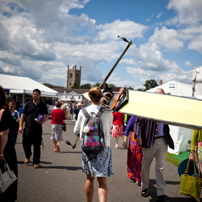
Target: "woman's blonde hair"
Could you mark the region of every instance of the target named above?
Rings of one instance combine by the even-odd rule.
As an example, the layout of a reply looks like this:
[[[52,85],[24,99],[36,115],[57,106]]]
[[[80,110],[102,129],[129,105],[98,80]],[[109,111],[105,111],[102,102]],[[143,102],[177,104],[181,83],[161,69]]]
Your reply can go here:
[[[99,102],[102,96],[102,92],[100,88],[98,87],[94,87],[90,89],[88,93],[89,96],[92,102]]]

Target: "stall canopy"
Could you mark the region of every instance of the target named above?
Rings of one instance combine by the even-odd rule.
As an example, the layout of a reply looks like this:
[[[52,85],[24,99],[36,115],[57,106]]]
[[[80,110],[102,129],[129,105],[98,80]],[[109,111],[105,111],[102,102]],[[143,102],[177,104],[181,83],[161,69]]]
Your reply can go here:
[[[10,75],[0,74],[0,85],[4,88],[6,92],[8,92],[12,94],[32,94],[34,89],[39,89],[41,92],[41,96],[44,97],[58,97],[58,92],[49,88],[46,86],[28,77],[12,76]]]
[[[186,151],[188,147],[188,141],[193,139],[192,138],[193,130],[191,129],[170,125],[170,133],[174,142],[175,149],[173,150],[169,148],[168,147],[168,151],[169,153],[178,154]],[[175,81],[171,81],[156,87],[149,90],[147,91],[150,92],[155,92],[157,88],[162,88],[165,92],[167,94],[180,96],[191,97],[192,95],[192,85],[182,83]],[[175,114],[172,115],[175,116]]]
[[[162,88],[165,92],[167,94],[180,96],[191,97],[192,95],[192,85],[186,84],[180,82],[174,81],[170,81],[166,83],[156,87],[149,90],[147,91],[150,92],[155,92],[157,88]]]

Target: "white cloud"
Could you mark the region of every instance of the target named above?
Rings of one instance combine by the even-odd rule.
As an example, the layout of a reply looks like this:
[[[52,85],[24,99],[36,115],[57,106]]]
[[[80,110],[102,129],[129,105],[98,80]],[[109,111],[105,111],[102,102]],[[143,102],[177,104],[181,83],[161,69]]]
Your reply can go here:
[[[155,17],[159,19],[163,13],[164,12],[161,12]]]
[[[172,62],[169,61],[163,58],[163,55],[158,47],[156,43],[150,43],[142,45],[139,48],[131,47],[132,51],[130,53],[131,57],[132,57],[136,64],[137,67],[138,65],[141,69],[145,69],[156,72],[161,72],[167,70],[169,70],[172,63]],[[176,65],[172,66],[172,68],[175,68]]]
[[[135,82],[145,84],[143,83],[147,80],[154,79],[158,82],[159,80],[163,80],[165,82],[169,82],[167,81],[174,80],[179,81],[185,83],[191,83],[192,78],[191,75],[191,71],[188,72],[181,69],[174,61],[170,61],[166,59],[164,59],[163,55],[156,44],[152,42],[152,44],[148,43],[148,44],[141,45],[139,48],[133,47],[131,52],[133,53],[131,56],[135,62],[133,66],[127,67],[126,69],[129,75],[133,77]],[[139,88],[141,87],[138,84]]]
[[[164,25],[161,29],[160,31],[158,27],[155,28],[154,34],[150,37],[149,42],[154,42],[160,46],[167,49],[168,50],[178,50],[183,47],[183,43],[178,37],[178,32],[176,30],[172,29],[167,29]]]
[[[133,85],[132,85],[135,89],[142,88],[143,88],[143,85],[147,79],[148,80],[153,79],[157,81],[158,84],[159,80],[163,80],[163,83],[170,82],[168,81],[175,80],[183,83],[187,83],[190,84],[192,80],[192,71],[184,71],[178,67],[177,69],[177,73],[175,70],[170,69],[169,71],[161,72],[155,72],[150,70],[139,68],[141,67],[135,68],[129,67],[128,66],[127,71],[134,79],[134,83],[135,81],[137,84],[137,86]],[[138,84],[140,84],[141,82],[142,86]]]
[[[108,81],[106,82],[109,84],[113,84],[118,87],[122,86],[133,87],[135,89],[139,88],[139,84],[138,81],[133,80],[133,81],[126,80],[122,78],[119,74],[115,73],[113,73],[110,77]]]
[[[202,35],[196,37],[189,43],[188,48],[191,49],[198,51],[201,55],[202,53]]]
[[[186,61],[184,65],[187,66],[192,66],[191,62],[190,61]]]
[[[112,40],[118,39],[117,38],[118,35],[123,36],[126,38],[131,39],[137,38],[141,38],[143,37],[143,33],[148,29],[148,27],[134,22],[132,21],[127,21],[129,20],[123,21],[117,20],[111,23],[107,23],[103,25],[99,25],[96,27],[99,32],[98,35],[98,40],[103,40],[101,41],[107,40],[105,41]]]
[[[3,66],[3,71],[7,73],[13,73],[13,68],[12,70],[9,66],[5,66],[4,68]]]
[[[170,0],[168,5],[167,8],[170,9],[174,9],[177,13],[176,17],[170,20],[168,20],[172,23],[189,24],[195,24],[201,22],[202,18],[202,14],[201,10],[202,6],[202,1],[200,0]]]

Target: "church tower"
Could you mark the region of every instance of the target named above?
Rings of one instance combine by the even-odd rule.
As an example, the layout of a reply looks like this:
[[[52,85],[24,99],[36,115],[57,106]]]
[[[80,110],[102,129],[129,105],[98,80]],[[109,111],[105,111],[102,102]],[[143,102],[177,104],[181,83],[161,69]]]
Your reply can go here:
[[[68,64],[67,69],[67,88],[70,89],[71,89],[71,88],[74,84],[74,83],[78,84],[79,88],[80,87],[81,79],[81,65],[80,68],[79,70],[77,70],[77,66],[76,65],[72,67],[74,68],[72,69],[70,69]]]

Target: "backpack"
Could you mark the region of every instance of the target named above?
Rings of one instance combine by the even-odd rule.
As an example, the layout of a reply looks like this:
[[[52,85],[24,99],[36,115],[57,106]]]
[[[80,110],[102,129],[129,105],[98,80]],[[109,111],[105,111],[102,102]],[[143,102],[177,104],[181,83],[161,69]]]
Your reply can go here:
[[[90,116],[84,107],[83,109],[82,107],[82,111],[84,115],[86,118],[82,132],[81,145],[81,147],[84,153],[88,154],[87,155],[91,154],[95,154],[96,155],[104,150],[105,144],[103,129],[102,121],[101,121],[100,117],[102,114],[104,110],[102,107],[101,107],[95,117]]]

